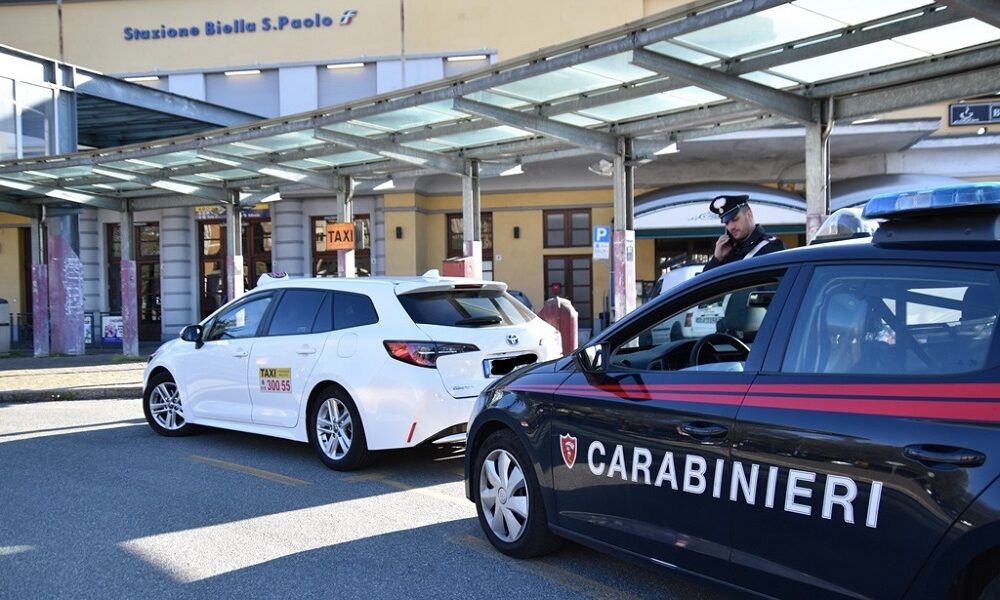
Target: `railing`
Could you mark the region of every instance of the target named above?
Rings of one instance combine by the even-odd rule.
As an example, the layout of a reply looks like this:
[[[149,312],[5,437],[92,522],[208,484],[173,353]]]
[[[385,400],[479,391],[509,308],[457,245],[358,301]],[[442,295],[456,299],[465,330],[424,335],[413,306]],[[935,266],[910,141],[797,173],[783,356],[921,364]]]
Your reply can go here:
[[[122,344],[121,335],[121,312],[92,311],[84,313],[84,338],[86,346],[95,348],[119,346]],[[34,338],[32,313],[13,313],[11,327],[11,348],[22,349],[28,349],[33,348]]]

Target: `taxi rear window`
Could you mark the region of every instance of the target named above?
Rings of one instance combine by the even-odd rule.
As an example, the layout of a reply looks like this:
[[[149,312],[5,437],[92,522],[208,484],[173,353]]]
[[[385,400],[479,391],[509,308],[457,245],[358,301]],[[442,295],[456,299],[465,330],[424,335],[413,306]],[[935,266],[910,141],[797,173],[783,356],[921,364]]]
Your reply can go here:
[[[1000,307],[1000,285],[994,271],[962,268],[870,265],[817,267],[802,302],[781,369],[786,372],[813,373],[906,375],[930,375],[969,372],[985,368]]]
[[[536,316],[506,293],[498,290],[448,290],[423,293],[406,294],[398,297],[403,307],[416,324],[421,324],[475,328],[503,325],[514,325],[526,323]]]

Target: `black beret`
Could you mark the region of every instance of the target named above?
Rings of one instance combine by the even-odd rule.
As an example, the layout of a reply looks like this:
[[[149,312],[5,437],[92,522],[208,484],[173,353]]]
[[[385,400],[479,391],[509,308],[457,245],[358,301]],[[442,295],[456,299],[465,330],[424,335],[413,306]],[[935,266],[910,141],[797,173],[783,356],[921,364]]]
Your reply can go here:
[[[727,223],[736,215],[739,208],[746,206],[749,200],[749,195],[721,195],[714,198],[710,204],[710,210],[719,216],[723,224]]]

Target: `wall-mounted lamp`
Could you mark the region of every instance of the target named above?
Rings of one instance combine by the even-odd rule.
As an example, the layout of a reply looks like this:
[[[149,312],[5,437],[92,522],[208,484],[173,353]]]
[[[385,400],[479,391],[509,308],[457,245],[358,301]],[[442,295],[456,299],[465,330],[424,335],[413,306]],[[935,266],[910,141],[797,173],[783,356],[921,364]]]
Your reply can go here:
[[[676,142],[671,142],[653,153],[657,156],[671,154],[679,152],[678,146]]]
[[[472,61],[487,60],[488,56],[484,54],[477,54],[473,55],[468,55],[452,56],[446,57],[446,62],[463,62]]]
[[[261,73],[260,69],[244,69],[242,70],[238,70],[224,71],[224,74],[229,77],[236,76],[258,75]]]
[[[613,163],[605,159],[601,159],[596,162],[588,166],[588,170],[593,173],[601,176],[610,177],[613,173]]]
[[[396,226],[395,229],[395,238],[398,239],[402,239],[403,235],[403,228],[400,226]]]
[[[513,238],[515,239],[519,239],[520,237],[520,227],[516,225],[513,229]]]
[[[519,175],[524,173],[522,165],[520,161],[513,166],[507,169],[500,172],[498,175],[502,177],[514,175]]]
[[[372,187],[373,191],[379,191],[393,189],[395,188],[394,180],[390,177],[388,180],[381,183]]]
[[[361,62],[352,62],[348,63],[339,63],[329,64],[325,66],[329,70],[336,70],[357,68],[361,68],[365,66],[365,63]]]

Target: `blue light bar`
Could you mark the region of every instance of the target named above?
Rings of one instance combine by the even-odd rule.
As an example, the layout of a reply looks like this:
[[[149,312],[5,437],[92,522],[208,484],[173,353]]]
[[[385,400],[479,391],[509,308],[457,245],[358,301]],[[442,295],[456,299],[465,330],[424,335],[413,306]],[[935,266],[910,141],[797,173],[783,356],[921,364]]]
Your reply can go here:
[[[910,213],[936,212],[964,208],[993,206],[1000,210],[1000,183],[990,182],[949,186],[882,194],[875,196],[864,206],[863,217],[867,219],[881,218],[890,219],[896,216],[906,216]]]

